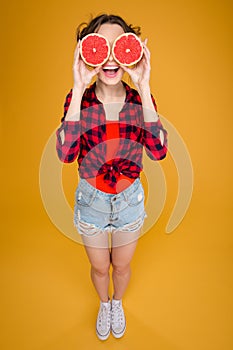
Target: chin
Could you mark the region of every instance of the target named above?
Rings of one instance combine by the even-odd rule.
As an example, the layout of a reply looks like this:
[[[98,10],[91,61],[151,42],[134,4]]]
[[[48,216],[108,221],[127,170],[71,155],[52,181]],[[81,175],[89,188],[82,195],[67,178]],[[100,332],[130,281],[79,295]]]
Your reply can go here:
[[[101,80],[103,79],[100,79],[105,85],[114,86],[120,83],[121,81],[121,79],[113,79],[109,80],[105,79]]]

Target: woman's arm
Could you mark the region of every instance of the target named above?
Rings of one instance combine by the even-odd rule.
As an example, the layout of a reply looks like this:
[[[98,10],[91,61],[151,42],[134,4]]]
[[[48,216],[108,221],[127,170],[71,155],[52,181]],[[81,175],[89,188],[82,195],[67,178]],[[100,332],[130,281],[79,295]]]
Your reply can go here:
[[[157,107],[153,96],[149,93],[143,101],[143,96],[141,96],[142,102],[144,119],[143,128],[143,139],[142,143],[145,148],[147,155],[153,160],[160,160],[166,157],[167,151],[167,132],[164,128],[157,112]]]
[[[58,129],[56,133],[57,138],[56,147],[57,152],[59,159],[63,162],[67,163],[72,162],[76,159],[79,152],[81,127],[80,123],[80,119],[76,111],[76,121],[74,117],[75,115],[75,111],[80,110],[80,102],[76,104],[71,105],[73,98],[73,91],[71,90],[67,96],[65,101],[64,108],[64,115],[62,119],[61,118],[62,123]],[[68,116],[68,113],[71,109],[71,112],[70,112]]]
[[[86,88],[92,80],[93,76],[97,74],[100,68],[101,67],[90,70],[88,69],[85,64],[80,57],[80,43],[78,43],[75,50],[74,57],[73,70],[74,84],[73,88],[69,93],[66,98],[64,109],[64,115],[61,120],[62,124],[58,129],[56,133],[57,139],[56,147],[59,159],[63,162],[73,162],[77,157],[79,152],[80,140],[81,127],[80,122],[80,114],[82,97],[84,92]]]
[[[167,131],[163,127],[157,112],[157,107],[154,99],[152,95],[151,95],[149,82],[150,78],[150,54],[149,50],[146,45],[147,39],[143,42],[144,50],[144,54],[142,60],[137,64],[135,68],[131,69],[126,67],[122,67],[130,76],[140,96],[143,110],[144,123],[143,124],[143,138],[142,143],[144,146],[147,154],[151,159],[155,160],[159,160],[163,159],[166,155],[167,151]]]

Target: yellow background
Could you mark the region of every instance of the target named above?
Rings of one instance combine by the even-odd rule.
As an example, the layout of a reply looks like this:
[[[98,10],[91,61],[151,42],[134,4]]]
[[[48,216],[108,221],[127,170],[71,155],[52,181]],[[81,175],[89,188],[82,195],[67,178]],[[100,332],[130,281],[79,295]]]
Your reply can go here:
[[[232,229],[231,225],[232,209],[232,99],[232,2],[224,0],[187,1],[183,0],[105,1],[26,1],[5,1],[1,11],[1,81],[1,200],[1,349],[37,350],[112,349],[156,349],[161,350],[232,349]],[[89,265],[83,246],[64,236],[51,222],[42,204],[39,186],[39,166],[42,153],[48,138],[59,124],[63,109],[64,98],[72,85],[72,65],[76,26],[82,21],[89,19],[90,12],[95,15],[105,11],[121,15],[128,21],[142,26],[142,38],[148,37],[148,45],[152,54],[151,89],[157,101],[159,110],[178,130],[189,149],[194,168],[194,190],[189,210],[178,228],[171,235],[165,234],[165,228],[175,202],[177,190],[177,176],[174,163],[170,156],[162,163],[167,182],[167,197],[165,207],[159,221],[139,242],[132,264],[133,275],[124,299],[127,322],[127,333],[120,341],[111,337],[103,344],[95,336],[95,320],[99,302],[89,277]],[[68,199],[72,201],[76,180],[76,164],[64,166],[64,186]]]

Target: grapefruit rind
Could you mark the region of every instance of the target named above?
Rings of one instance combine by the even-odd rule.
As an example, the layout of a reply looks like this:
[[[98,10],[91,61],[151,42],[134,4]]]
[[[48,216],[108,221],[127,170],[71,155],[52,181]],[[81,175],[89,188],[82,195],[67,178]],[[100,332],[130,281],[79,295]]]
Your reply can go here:
[[[103,35],[96,33],[92,33],[87,35],[81,40],[80,45],[80,54],[84,62],[88,65],[92,67],[95,67],[103,65],[108,59],[110,54],[110,48],[109,44],[107,40]]]
[[[123,34],[116,38],[116,39],[113,44],[112,49],[112,54],[114,58],[114,59],[118,64],[126,66],[130,66],[134,65],[140,61],[143,55],[143,46],[141,41],[136,34],[132,33],[123,33]]]

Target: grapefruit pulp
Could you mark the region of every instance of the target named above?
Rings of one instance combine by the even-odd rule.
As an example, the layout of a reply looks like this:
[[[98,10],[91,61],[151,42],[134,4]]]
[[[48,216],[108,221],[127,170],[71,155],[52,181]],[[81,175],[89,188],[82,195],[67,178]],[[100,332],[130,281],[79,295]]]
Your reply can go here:
[[[143,53],[143,46],[141,41],[136,34],[132,33],[124,33],[121,35],[114,41],[112,49],[112,54],[116,62],[120,64],[120,65],[129,66],[133,65],[140,61],[142,57]]]
[[[110,47],[108,42],[106,38],[103,36],[99,34],[95,33],[92,33],[87,35],[81,40],[80,47],[80,54],[84,62],[88,65],[94,67],[101,65],[102,65],[107,61],[110,54]]]

